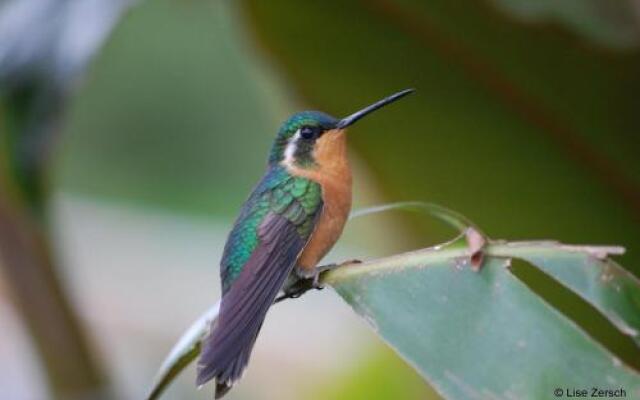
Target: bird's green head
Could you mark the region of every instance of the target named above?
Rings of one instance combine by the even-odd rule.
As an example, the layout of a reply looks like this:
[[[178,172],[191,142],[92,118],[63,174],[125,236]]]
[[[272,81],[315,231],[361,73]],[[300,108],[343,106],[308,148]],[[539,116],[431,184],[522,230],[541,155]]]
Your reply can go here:
[[[317,111],[304,111],[295,114],[285,121],[280,128],[271,151],[270,159],[270,163],[279,163],[285,160],[295,161],[302,166],[313,164],[313,151],[317,141],[325,132],[336,129],[339,120],[327,114]]]
[[[412,92],[414,89],[407,89],[379,101],[343,119],[338,119],[318,111],[304,111],[295,114],[285,121],[280,128],[270,153],[269,162],[272,165],[283,163],[289,166],[293,165],[299,168],[312,168],[317,166],[318,153],[321,148],[323,153],[331,153],[333,147],[341,146],[343,134],[348,127],[366,115]]]

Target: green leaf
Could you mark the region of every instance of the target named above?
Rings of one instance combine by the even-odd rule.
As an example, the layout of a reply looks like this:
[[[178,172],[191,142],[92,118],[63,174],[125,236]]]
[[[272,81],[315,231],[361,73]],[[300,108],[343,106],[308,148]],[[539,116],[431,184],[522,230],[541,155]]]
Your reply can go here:
[[[145,398],[148,400],[158,399],[172,381],[200,354],[201,342],[207,333],[210,325],[218,317],[220,303],[218,302],[208,310],[194,322],[180,338],[163,362],[157,373],[150,390]]]
[[[521,257],[533,262],[540,260],[531,255],[544,254],[546,265],[573,272],[580,278],[583,269],[573,260],[591,258],[590,268],[608,272],[611,264],[607,259],[593,257],[594,252],[606,256],[609,247],[580,247],[544,242],[490,244],[485,249],[485,262],[479,274],[468,267],[468,250],[452,244],[342,268],[328,274],[325,279],[386,341],[447,399],[488,398],[512,398],[525,399],[552,398],[555,388],[625,388],[629,397],[640,396],[640,375],[625,365],[571,321],[551,307],[514,276],[509,269],[511,257]],[[637,299],[640,292],[638,282],[629,281],[621,290],[624,295],[606,304],[623,319],[640,313],[639,303],[620,299]],[[601,280],[599,275],[591,283],[597,286]],[[609,292],[602,291],[602,299],[606,299]]]
[[[565,245],[555,242],[523,242],[491,247],[494,254],[503,256],[520,258],[534,265],[585,300],[599,311],[624,334],[633,338],[636,344],[640,345],[640,280],[613,261],[607,258],[607,254],[624,254],[624,248],[613,246],[605,247],[573,246]]]
[[[410,211],[428,214],[444,222],[460,232],[464,232],[467,228],[472,227],[477,231],[479,231],[475,224],[459,213],[437,204],[417,201],[408,201],[406,202],[399,202],[386,204],[359,209],[352,212],[348,218],[351,219],[371,215],[377,213],[389,211]]]
[[[597,308],[624,333],[637,336],[637,317],[640,313],[640,283],[605,256],[610,252],[620,253],[619,247],[570,246],[552,242],[533,242],[491,243],[484,248],[484,265],[479,273],[470,268],[470,248],[460,245],[466,240],[462,234],[458,239],[444,245],[360,264],[344,266],[327,274],[324,279],[399,353],[446,398],[461,399],[488,394],[518,398],[539,398],[549,396],[555,388],[622,387],[630,393],[640,393],[640,376],[586,334],[572,322],[547,304],[514,276],[509,269],[511,256],[529,261],[575,291]],[[190,327],[164,362],[147,399],[157,399],[166,387],[199,353],[201,340],[218,311],[217,304]]]

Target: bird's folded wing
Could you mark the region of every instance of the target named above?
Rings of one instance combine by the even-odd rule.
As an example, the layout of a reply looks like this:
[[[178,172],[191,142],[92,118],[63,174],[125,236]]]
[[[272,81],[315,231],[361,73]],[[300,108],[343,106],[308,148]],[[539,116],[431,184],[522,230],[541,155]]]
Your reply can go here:
[[[299,235],[296,225],[283,215],[271,211],[259,227],[259,243],[252,253],[247,263],[240,274],[223,297],[220,314],[211,335],[205,343],[198,365],[198,384],[202,384],[215,377],[218,382],[232,382],[239,379],[248,362],[252,347],[268,310],[295,264],[295,261],[307,241]]]

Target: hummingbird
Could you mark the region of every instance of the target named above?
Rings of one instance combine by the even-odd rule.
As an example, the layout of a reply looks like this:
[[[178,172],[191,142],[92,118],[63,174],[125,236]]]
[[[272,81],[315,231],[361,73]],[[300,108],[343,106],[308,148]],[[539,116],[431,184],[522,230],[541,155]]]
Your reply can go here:
[[[281,290],[286,293],[292,282],[311,279],[314,287],[320,288],[318,281],[321,270],[317,264],[333,246],[341,234],[351,209],[352,195],[352,175],[347,156],[346,129],[363,117],[411,93],[414,89],[406,89],[372,104],[342,119],[338,119],[319,111],[305,111],[294,114],[281,125],[271,149],[266,171],[244,204],[228,237],[220,264],[222,295],[218,317],[210,326],[209,333],[202,343],[202,351],[197,364],[197,385],[201,386],[212,379],[216,382],[215,399],[223,397],[240,378],[248,363],[254,345],[269,308]]]

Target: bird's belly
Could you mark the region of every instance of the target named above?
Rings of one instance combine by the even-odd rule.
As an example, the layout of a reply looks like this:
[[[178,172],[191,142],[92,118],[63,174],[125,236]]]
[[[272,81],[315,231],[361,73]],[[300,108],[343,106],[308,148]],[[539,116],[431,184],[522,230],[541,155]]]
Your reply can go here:
[[[323,196],[324,206],[316,227],[303,251],[299,257],[297,263],[298,271],[304,275],[312,275],[317,264],[328,252],[333,246],[341,235],[349,214],[351,206],[351,186],[349,182],[342,187],[322,188],[327,192]]]

